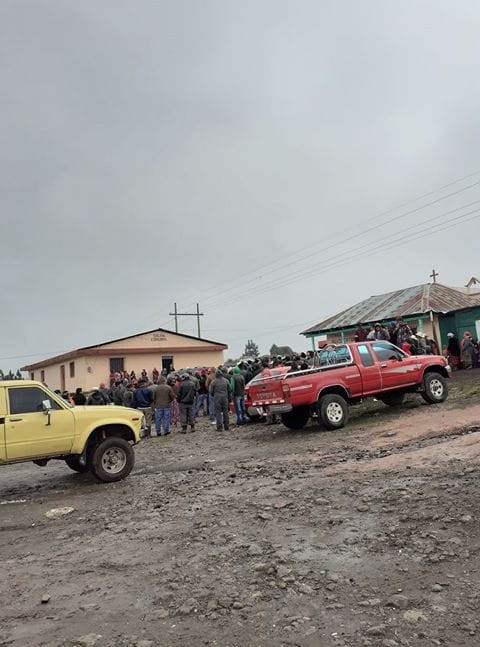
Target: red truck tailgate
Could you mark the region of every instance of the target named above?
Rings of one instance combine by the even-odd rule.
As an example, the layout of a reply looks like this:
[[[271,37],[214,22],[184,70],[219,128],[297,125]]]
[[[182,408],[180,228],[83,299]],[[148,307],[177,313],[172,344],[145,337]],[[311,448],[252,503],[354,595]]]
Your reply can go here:
[[[249,383],[247,387],[249,399],[252,406],[261,406],[265,405],[283,403],[285,399],[283,388],[285,382],[282,378],[284,374],[288,372],[287,368],[275,371],[276,374],[267,377],[257,376]]]

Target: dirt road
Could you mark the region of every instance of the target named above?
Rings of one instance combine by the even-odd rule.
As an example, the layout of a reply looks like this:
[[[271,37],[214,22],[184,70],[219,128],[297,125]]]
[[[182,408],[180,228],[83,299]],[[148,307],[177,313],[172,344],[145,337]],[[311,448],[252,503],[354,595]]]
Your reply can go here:
[[[223,647],[278,646],[478,646],[480,642],[480,398],[474,389],[467,399],[436,406],[423,405],[414,395],[400,413],[375,402],[352,419],[346,430],[322,433],[313,425],[299,433],[280,426],[252,425],[221,434],[202,419],[198,433],[151,439],[137,447],[137,465],[130,478],[119,484],[101,485],[54,462],[42,469],[30,464],[0,469],[0,520],[2,561],[0,645],[88,645],[125,647],[218,645]],[[55,519],[46,517],[48,510],[70,506],[74,511]]]

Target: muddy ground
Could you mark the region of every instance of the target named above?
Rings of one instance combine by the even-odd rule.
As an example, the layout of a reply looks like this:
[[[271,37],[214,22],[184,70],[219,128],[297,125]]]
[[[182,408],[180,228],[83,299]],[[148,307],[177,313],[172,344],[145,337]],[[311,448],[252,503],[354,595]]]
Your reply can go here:
[[[428,406],[417,396],[410,396],[401,410],[391,410],[376,401],[357,407],[347,428],[337,432],[319,431],[314,423],[299,433],[278,426],[251,425],[220,434],[204,419],[195,434],[150,439],[137,447],[137,464],[130,478],[118,484],[101,485],[55,461],[43,468],[27,464],[0,469],[0,525],[2,577],[0,587],[0,645],[103,646],[300,646],[377,647],[448,645],[480,646],[480,376],[474,371],[453,381],[451,397],[444,405]],[[50,509],[64,506],[74,507],[72,513],[54,520],[45,516]]]

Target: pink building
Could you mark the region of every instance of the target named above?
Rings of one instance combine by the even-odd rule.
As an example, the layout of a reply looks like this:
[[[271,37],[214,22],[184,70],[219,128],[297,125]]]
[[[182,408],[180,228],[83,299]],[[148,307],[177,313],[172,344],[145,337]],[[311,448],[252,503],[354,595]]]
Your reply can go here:
[[[229,347],[225,344],[174,332],[159,328],[153,330],[91,346],[82,348],[26,366],[20,370],[29,372],[29,378],[44,382],[52,389],[66,390],[73,392],[77,386],[87,391],[103,382],[108,384],[110,372],[125,370],[129,372],[134,371],[138,378],[143,368],[151,378],[153,368],[162,371],[165,367],[168,371],[173,365],[176,370],[187,368],[217,366],[224,362],[223,352]]]

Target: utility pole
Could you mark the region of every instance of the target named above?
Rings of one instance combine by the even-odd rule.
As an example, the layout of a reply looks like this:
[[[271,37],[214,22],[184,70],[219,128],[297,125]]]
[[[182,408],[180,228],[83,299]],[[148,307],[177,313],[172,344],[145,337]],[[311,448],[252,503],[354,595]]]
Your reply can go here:
[[[200,312],[199,303],[196,304],[196,313],[182,313],[178,312],[177,303],[174,303],[174,312],[169,314],[175,318],[175,332],[178,333],[178,318],[186,316],[193,316],[197,318],[197,326],[198,338],[202,337],[201,336],[200,321],[200,317],[205,315]]]

